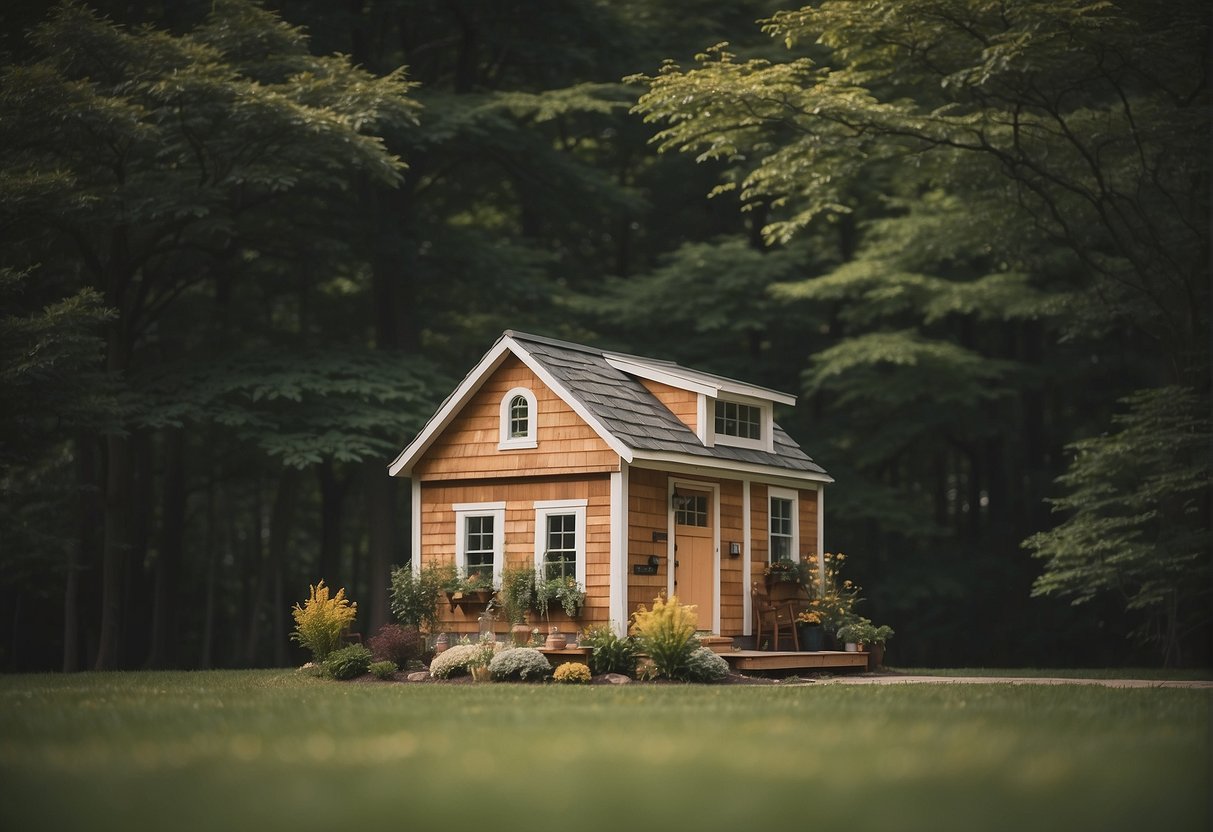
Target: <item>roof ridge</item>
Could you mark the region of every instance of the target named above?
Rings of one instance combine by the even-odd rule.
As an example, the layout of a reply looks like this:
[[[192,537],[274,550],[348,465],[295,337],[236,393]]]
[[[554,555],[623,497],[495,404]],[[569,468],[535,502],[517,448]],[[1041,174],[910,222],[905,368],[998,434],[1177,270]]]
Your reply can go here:
[[[614,358],[638,362],[660,367],[675,368],[699,376],[783,395],[791,395],[772,388],[724,375],[686,366],[669,359],[662,359],[615,350],[604,349],[511,329],[503,331],[503,337],[510,337],[515,339],[540,343],[590,354],[605,358]]]
[[[546,336],[542,336],[511,329],[503,331],[502,337],[509,337],[513,339],[545,344],[601,356],[605,355],[605,351],[599,348],[553,338]]]

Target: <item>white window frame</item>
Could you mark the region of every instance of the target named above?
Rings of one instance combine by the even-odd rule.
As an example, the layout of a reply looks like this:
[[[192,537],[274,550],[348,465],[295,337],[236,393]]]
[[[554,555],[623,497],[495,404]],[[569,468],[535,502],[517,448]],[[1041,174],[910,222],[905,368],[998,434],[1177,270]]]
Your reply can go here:
[[[558,515],[574,515],[575,521],[576,579],[584,589],[586,582],[586,509],[588,501],[584,499],[569,500],[537,501],[533,504],[535,512],[534,541],[534,563],[537,574],[544,574],[548,517]]]
[[[537,448],[537,402],[533,391],[525,387],[515,387],[508,391],[500,402],[499,415],[500,421],[498,450],[511,450]],[[526,400],[528,408],[527,433],[523,436],[511,437],[511,402],[519,395]]]
[[[455,538],[455,564],[461,575],[467,575],[468,566],[466,545],[467,519],[474,517],[493,517],[493,563],[492,576],[493,586],[499,588],[501,584],[501,575],[504,562],[505,502],[481,503],[453,504],[452,508],[455,514],[456,531]]]
[[[738,396],[722,396],[705,402],[706,435],[711,437],[711,444],[733,446],[760,450],[773,452],[773,425],[772,408],[769,402]],[[757,409],[759,413],[759,439],[735,436],[717,432],[715,426],[715,412],[717,402],[741,405]]]
[[[791,532],[790,557],[795,563],[800,561],[799,496],[798,491],[768,486],[767,527],[768,563],[775,561],[772,543],[771,523],[772,511],[772,504],[775,499],[790,501],[791,505]]]

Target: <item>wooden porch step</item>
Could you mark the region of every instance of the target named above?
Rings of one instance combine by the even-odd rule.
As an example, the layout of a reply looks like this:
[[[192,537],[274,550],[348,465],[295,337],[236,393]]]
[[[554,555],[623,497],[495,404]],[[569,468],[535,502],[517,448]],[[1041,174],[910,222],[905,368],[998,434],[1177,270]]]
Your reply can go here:
[[[720,654],[737,671],[754,670],[825,669],[840,668],[858,668],[865,671],[868,664],[868,652],[825,651],[809,652],[740,650]]]

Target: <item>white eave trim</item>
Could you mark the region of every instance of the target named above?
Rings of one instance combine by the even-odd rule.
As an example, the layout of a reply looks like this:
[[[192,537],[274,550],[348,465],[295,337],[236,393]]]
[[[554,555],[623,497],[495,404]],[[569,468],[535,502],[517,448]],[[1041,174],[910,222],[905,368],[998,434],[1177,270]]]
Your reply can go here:
[[[591,427],[600,438],[627,463],[632,460],[633,452],[616,437],[574,396],[515,340],[506,334],[499,340],[467,375],[416,437],[389,466],[389,476],[409,476],[416,461],[450,424],[491,373],[497,369],[509,354],[514,355]]]
[[[692,380],[670,368],[660,368],[618,356],[604,355],[606,362],[615,369],[630,375],[708,396],[716,396],[717,387]]]
[[[718,458],[671,452],[638,450],[634,451],[633,465],[637,467],[671,470],[671,466],[679,466],[685,469],[709,470],[717,472],[717,476],[739,480],[747,478],[761,477],[762,481],[767,483],[781,480],[790,483],[797,487],[811,487],[804,483],[825,484],[833,483],[834,479],[827,474],[805,471],[799,471],[778,467]]]
[[[775,402],[794,407],[796,400],[795,396],[777,391],[729,379],[691,371],[676,365],[653,365],[620,355],[604,354],[604,358],[610,366],[624,373],[718,399],[722,393],[731,396],[745,396],[768,402]]]

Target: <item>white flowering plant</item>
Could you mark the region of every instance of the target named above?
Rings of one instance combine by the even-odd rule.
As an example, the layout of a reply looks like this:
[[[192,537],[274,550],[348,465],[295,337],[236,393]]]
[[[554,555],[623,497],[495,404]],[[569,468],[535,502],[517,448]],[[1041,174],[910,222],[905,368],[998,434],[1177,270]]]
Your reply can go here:
[[[430,663],[430,675],[436,678],[443,679],[469,674],[471,663],[476,659],[479,649],[479,645],[465,644],[457,644],[440,653]]]
[[[525,647],[503,650],[495,655],[489,665],[490,674],[495,681],[509,680],[540,681],[551,675],[551,668],[547,658],[537,649]]]

